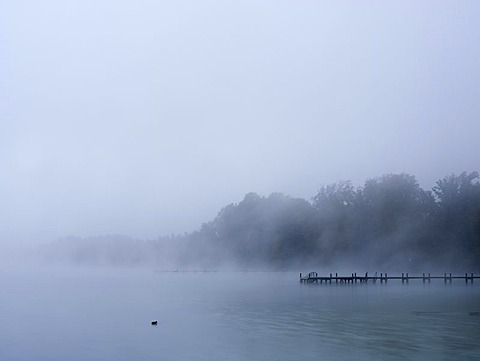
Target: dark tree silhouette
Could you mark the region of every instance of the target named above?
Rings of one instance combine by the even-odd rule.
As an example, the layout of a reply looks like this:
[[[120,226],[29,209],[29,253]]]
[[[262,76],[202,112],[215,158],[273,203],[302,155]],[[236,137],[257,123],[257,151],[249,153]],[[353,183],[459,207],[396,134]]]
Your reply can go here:
[[[310,265],[322,266],[340,262],[370,268],[390,270],[420,270],[437,265],[443,268],[478,271],[480,267],[480,185],[478,172],[464,172],[457,176],[452,174],[438,181],[432,191],[422,190],[413,174],[389,174],[367,180],[362,187],[355,188],[349,180],[321,187],[311,202],[279,193],[273,193],[267,197],[248,192],[241,202],[224,207],[212,221],[204,223],[200,229],[189,234],[163,237],[153,241],[140,241],[121,236],[101,236],[85,238],[68,238],[55,242],[45,254],[50,261],[66,258],[77,264],[139,265],[143,263],[176,264],[182,267],[204,267],[211,268],[232,263],[243,268],[269,268],[282,269]]]
[[[437,226],[439,231],[438,240],[439,245],[444,253],[449,255],[451,259],[462,258],[469,263],[478,263],[480,258],[480,182],[478,181],[479,175],[477,172],[464,172],[457,176],[453,174],[438,181],[433,190],[438,202],[438,213],[436,219]]]

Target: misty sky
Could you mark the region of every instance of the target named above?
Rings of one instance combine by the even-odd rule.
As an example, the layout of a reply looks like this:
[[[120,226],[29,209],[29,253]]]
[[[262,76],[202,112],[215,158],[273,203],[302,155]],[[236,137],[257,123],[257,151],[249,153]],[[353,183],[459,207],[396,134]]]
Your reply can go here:
[[[437,179],[453,172],[480,170],[480,1],[253,1],[56,0],[29,1],[0,0],[0,240],[20,242],[47,241],[62,236],[119,233],[141,238],[153,238],[173,232],[189,232],[215,216],[222,206],[241,200],[246,192],[254,191],[265,196],[275,191],[310,199],[321,185],[348,178],[360,186],[368,178],[401,171],[414,174],[424,188],[431,188]]]

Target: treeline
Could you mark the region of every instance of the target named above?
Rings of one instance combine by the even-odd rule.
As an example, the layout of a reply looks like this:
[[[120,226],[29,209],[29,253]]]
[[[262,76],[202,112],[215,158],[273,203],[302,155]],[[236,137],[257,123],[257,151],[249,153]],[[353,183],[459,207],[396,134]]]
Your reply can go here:
[[[431,191],[422,189],[414,176],[407,174],[390,174],[367,180],[363,186],[357,188],[349,181],[340,182],[322,187],[310,201],[274,192],[267,197],[252,193],[247,194],[241,202],[229,205],[222,209],[214,220],[204,224],[198,231],[180,236],[162,237],[153,241],[127,241],[117,242],[103,238],[76,240],[77,246],[71,248],[72,242],[63,241],[58,243],[68,246],[70,258],[78,263],[87,263],[100,258],[109,264],[141,264],[147,262],[155,265],[159,268],[179,267],[190,268],[218,268],[228,265],[252,269],[257,268],[282,269],[346,265],[362,268],[392,270],[417,270],[438,268],[462,271],[480,269],[480,187],[478,172],[464,173],[457,175],[450,175],[438,181]]]

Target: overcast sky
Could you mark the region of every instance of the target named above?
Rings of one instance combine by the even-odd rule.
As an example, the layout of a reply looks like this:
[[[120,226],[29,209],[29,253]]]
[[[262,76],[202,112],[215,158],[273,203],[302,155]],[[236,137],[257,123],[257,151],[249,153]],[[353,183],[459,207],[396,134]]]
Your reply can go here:
[[[321,185],[348,178],[360,186],[366,179],[388,173],[408,172],[416,176],[422,186],[430,189],[437,179],[453,172],[480,170],[480,1],[253,1],[61,0],[0,0],[0,240],[17,242],[46,241],[62,236],[119,233],[141,238],[192,231],[215,216],[222,206],[239,201],[251,190],[263,195],[278,192],[310,199]]]

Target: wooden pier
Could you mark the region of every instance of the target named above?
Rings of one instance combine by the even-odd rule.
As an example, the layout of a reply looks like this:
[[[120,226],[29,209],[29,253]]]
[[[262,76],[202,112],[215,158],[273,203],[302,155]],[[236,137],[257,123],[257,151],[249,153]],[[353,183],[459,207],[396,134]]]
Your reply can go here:
[[[463,280],[467,283],[473,283],[474,279],[480,279],[480,275],[475,277],[473,273],[469,274],[467,273],[463,276],[452,276],[452,273],[446,274],[445,272],[443,276],[431,276],[430,272],[429,274],[424,273],[420,276],[411,276],[407,273],[402,273],[401,276],[390,276],[386,273],[375,274],[369,276],[368,272],[363,275],[357,275],[357,272],[347,276],[340,276],[336,272],[334,276],[331,272],[328,276],[319,276],[317,272],[310,272],[307,276],[303,276],[300,272],[300,283],[324,283],[328,284],[337,283],[347,284],[354,283],[364,283],[371,282],[375,283],[378,281],[381,283],[386,283],[391,280],[401,280],[402,283],[407,283],[411,280],[421,280],[425,283],[429,283],[434,279],[439,279],[444,280],[444,283],[450,283],[455,279]]]

